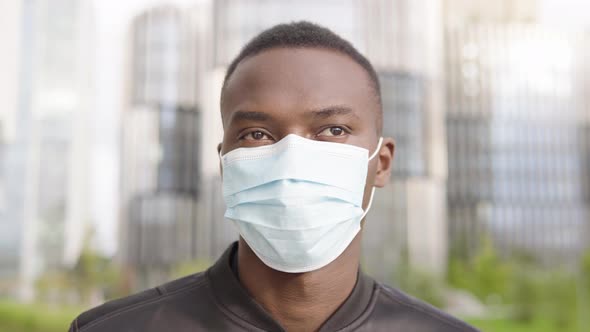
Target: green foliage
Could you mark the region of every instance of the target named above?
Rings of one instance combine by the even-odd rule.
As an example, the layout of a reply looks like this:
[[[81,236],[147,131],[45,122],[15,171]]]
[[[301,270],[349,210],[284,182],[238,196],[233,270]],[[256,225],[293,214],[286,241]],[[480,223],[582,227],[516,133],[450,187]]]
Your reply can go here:
[[[108,298],[122,295],[118,291],[120,287],[121,277],[120,271],[110,258],[102,256],[86,246],[83,249],[77,262],[73,267],[60,270],[55,270],[47,272],[37,280],[36,286],[39,293],[39,299],[52,303],[65,303],[90,304],[92,293],[97,292],[103,294]],[[73,296],[76,300],[71,300]]]
[[[577,300],[576,287],[577,285],[575,275],[562,272],[549,272],[533,268],[519,269],[514,275],[513,284],[507,296],[507,301],[513,305],[512,319],[521,322],[528,322],[532,321],[537,317],[542,317],[549,322],[556,329],[561,330],[573,328],[575,326],[577,315]]]
[[[392,277],[392,284],[403,291],[436,307],[441,307],[444,302],[444,280],[440,280],[436,278],[431,274],[425,271],[418,270],[409,263],[407,252],[402,252],[401,257],[401,262],[397,267]]]
[[[498,296],[503,299],[507,292],[511,281],[512,265],[502,261],[497,254],[489,238],[482,239],[482,246],[470,261],[463,260],[453,257],[450,258],[448,273],[448,280],[451,286],[468,290],[485,302],[489,302],[490,299]]]
[[[69,271],[72,277],[73,285],[81,296],[83,303],[88,303],[92,291],[97,290],[107,293],[115,293],[121,279],[120,272],[111,259],[100,255],[86,247],[82,252],[78,261],[73,270]]]
[[[75,268],[61,271],[52,271],[45,274],[39,279],[36,284],[40,299],[49,303],[90,304],[93,292],[97,292],[108,298],[116,297],[120,296],[118,290],[118,284],[120,279],[118,271],[113,267],[109,265],[92,262],[97,265],[83,267],[77,266]]]
[[[534,320],[536,309],[536,305],[540,298],[539,289],[540,288],[533,278],[531,277],[530,272],[525,269],[515,269],[513,276],[512,281],[506,301],[510,302],[514,306],[511,318],[517,322],[528,323],[532,322]]]
[[[580,270],[582,285],[584,289],[590,297],[590,250],[587,250],[585,254],[582,257],[580,265]]]
[[[23,332],[62,332],[67,330],[70,323],[80,311],[78,308],[56,308],[38,304],[31,305],[12,303],[14,302],[0,302],[0,331]]]
[[[436,280],[432,275],[426,272],[410,268],[404,268],[398,273],[394,283],[399,288],[405,292],[437,307],[441,307],[444,303],[443,286],[440,281]]]
[[[564,269],[555,269],[549,270],[541,268],[529,255],[515,254],[509,259],[501,259],[496,253],[489,239],[483,239],[481,249],[469,260],[451,257],[449,262],[448,277],[449,284],[454,287],[468,290],[489,304],[499,304],[492,303],[491,299],[499,298],[505,307],[510,308],[509,319],[519,325],[526,326],[541,321],[547,326],[546,330],[557,331],[575,331],[578,324],[582,319],[579,315],[585,316],[581,311],[579,305],[584,302],[579,296],[590,295],[590,277],[590,253],[584,256],[581,262],[582,277],[578,277],[575,272]]]
[[[590,315],[586,314],[590,312],[590,248],[581,259],[580,272],[579,279],[580,277],[580,291],[579,312],[581,317],[579,317],[580,329],[586,331],[590,331]]]
[[[557,332],[555,331],[564,332],[579,332],[574,329],[564,329],[556,330],[552,322],[546,319],[539,318],[527,323],[504,319],[477,319],[475,320],[471,319],[467,322],[483,331],[498,332]]]
[[[538,311],[540,315],[548,318],[553,324],[556,330],[562,330],[572,328],[577,321],[577,296],[576,291],[577,285],[575,276],[563,273],[552,273],[543,275],[539,283],[541,298],[537,300],[539,306]]]

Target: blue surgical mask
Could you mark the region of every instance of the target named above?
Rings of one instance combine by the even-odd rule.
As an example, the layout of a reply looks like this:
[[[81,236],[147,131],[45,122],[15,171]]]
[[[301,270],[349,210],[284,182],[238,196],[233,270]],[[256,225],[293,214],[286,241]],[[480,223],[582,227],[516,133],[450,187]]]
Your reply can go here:
[[[375,152],[370,157],[367,149],[347,144],[311,140],[291,134],[275,144],[251,148],[239,148],[229,152],[221,157],[223,172],[223,194],[227,208],[225,217],[235,224],[241,236],[263,263],[276,270],[291,273],[308,272],[324,267],[334,260],[348,247],[359,231],[361,222],[370,207],[374,192],[373,188],[367,210],[363,211],[362,205],[369,161],[378,153],[382,142],[382,137]]]

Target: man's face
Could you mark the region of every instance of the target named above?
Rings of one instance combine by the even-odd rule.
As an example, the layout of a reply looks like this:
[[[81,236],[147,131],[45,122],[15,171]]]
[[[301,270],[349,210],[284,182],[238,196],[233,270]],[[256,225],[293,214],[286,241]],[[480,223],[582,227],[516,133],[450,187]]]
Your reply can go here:
[[[345,55],[329,50],[313,48],[274,48],[245,59],[239,64],[226,84],[221,105],[221,109],[224,131],[223,143],[220,147],[222,154],[241,147],[253,147],[274,144],[289,134],[295,134],[308,139],[334,142],[355,145],[369,150],[369,154],[373,153],[377,147],[379,137],[378,130],[380,106],[367,73],[361,66]],[[385,139],[382,147],[376,157],[370,161],[365,190],[365,208],[373,186],[382,187],[389,179],[391,160],[393,156],[393,140]]]

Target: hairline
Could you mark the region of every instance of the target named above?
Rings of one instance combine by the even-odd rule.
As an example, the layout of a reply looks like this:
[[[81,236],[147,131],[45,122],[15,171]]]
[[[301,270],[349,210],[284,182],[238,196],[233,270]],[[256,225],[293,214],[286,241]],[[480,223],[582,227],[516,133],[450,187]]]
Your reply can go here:
[[[231,78],[241,63],[246,60],[261,54],[267,51],[270,51],[278,49],[314,49],[330,51],[342,55],[346,57],[360,67],[365,74],[377,100],[380,109],[382,106],[380,86],[376,72],[371,73],[367,68],[359,63],[355,58],[343,51],[337,48],[319,45],[274,45],[251,52],[244,56],[240,57],[241,54],[236,57],[240,61],[230,63],[230,66],[225,74],[221,90],[221,102],[223,99],[223,95],[228,82]],[[368,60],[366,60],[368,64],[372,66]],[[375,77],[372,77],[374,73]]]
[[[350,54],[338,48],[320,45],[300,45],[278,44],[259,49],[248,53],[247,55],[238,54],[235,59],[231,62],[225,75],[221,89],[220,98],[220,108],[223,103],[225,91],[228,83],[240,64],[244,61],[268,51],[279,49],[313,49],[330,51],[345,56],[355,64],[361,68],[365,75],[370,87],[373,92],[372,95],[376,99],[377,107],[377,132],[381,135],[383,127],[383,109],[379,79],[370,61],[355,49],[353,49],[371,68],[372,72],[367,68],[357,59]]]

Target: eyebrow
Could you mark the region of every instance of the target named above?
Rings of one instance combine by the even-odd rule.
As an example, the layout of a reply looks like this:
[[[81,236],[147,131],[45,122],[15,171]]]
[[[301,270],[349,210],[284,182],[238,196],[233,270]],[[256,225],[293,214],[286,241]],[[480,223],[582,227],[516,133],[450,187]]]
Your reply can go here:
[[[352,116],[358,118],[358,115],[354,111],[354,110],[348,107],[342,106],[330,106],[332,107],[321,108],[323,109],[311,110],[306,113],[310,113],[313,117],[325,119],[331,117],[339,115],[343,115]]]
[[[255,121],[266,121],[270,119],[270,115],[266,113],[262,112],[252,111],[237,111],[231,116],[231,121],[242,121],[246,120]]]

